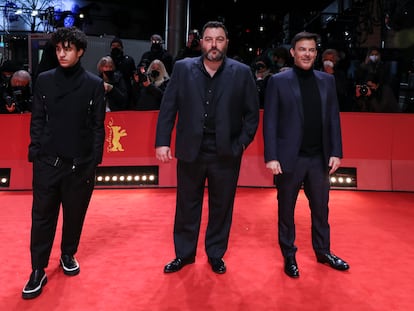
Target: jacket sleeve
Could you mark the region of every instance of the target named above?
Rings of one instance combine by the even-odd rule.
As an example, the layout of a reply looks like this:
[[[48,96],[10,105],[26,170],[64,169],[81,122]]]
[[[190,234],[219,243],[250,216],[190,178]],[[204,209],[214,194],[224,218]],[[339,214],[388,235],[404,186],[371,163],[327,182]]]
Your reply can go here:
[[[43,77],[39,76],[36,83],[34,91],[31,116],[30,127],[30,139],[28,159],[31,163],[35,160],[39,153],[41,148],[41,139],[43,135],[46,124],[46,120],[47,114],[45,102],[45,96],[42,91]]]
[[[91,113],[92,125],[91,123],[94,139],[94,159],[96,164],[100,164],[102,162],[103,154],[103,150],[105,138],[105,129],[104,125],[105,117],[104,89],[104,88],[102,79],[94,84],[95,88],[94,91],[93,98],[90,104],[92,108]]]

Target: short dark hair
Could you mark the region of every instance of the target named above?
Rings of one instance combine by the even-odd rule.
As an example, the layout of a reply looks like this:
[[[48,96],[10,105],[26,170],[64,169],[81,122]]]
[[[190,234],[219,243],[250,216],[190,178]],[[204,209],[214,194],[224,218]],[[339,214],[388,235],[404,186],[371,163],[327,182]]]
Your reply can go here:
[[[121,39],[117,37],[116,37],[114,38],[113,38],[110,44],[112,46],[113,43],[119,43],[122,48],[123,48],[123,43]]]
[[[72,44],[79,50],[81,49],[86,50],[87,46],[87,38],[84,32],[74,26],[70,27],[62,27],[57,29],[52,35],[51,40],[54,45],[56,45],[59,43],[65,44],[63,43],[67,42],[71,44]]]
[[[202,38],[204,35],[204,33],[207,28],[222,28],[224,31],[227,39],[228,35],[228,33],[227,29],[223,23],[219,21],[209,21],[203,26],[202,33]]]
[[[314,43],[318,43],[320,39],[320,37],[318,34],[304,31],[296,34],[293,38],[291,42],[291,47],[294,48],[297,42],[304,39],[313,40],[316,42]]]

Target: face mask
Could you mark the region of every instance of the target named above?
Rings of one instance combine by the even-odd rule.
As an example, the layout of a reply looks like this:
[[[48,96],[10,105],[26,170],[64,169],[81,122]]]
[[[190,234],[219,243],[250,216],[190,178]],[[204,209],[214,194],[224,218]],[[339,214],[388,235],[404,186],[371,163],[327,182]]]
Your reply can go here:
[[[151,71],[151,77],[155,79],[158,77],[159,77],[160,73],[160,72],[156,70],[152,70],[154,71]]]
[[[331,61],[327,60],[323,62],[323,66],[325,67],[329,67],[333,68],[334,67],[334,63]]]
[[[151,46],[151,51],[160,51],[162,50],[162,46],[161,43],[153,43]]]
[[[370,60],[375,63],[376,62],[378,61],[379,57],[376,55],[373,55],[369,56]]]
[[[113,80],[114,76],[114,71],[105,71],[103,72],[110,81]]]
[[[117,48],[113,48],[112,50],[111,48],[111,57],[116,59],[117,58],[121,56],[122,56],[122,52],[121,49]]]

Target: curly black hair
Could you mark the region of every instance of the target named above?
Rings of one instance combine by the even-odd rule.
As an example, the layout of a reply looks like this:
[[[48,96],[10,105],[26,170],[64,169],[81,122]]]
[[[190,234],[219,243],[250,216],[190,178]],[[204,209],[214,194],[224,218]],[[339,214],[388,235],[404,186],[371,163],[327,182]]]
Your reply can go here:
[[[76,46],[77,50],[81,49],[86,50],[87,46],[87,38],[84,32],[77,28],[78,27],[72,26],[74,27],[64,27],[58,28],[52,35],[51,40],[55,46],[56,45],[61,42],[63,46],[65,43],[72,44]]]

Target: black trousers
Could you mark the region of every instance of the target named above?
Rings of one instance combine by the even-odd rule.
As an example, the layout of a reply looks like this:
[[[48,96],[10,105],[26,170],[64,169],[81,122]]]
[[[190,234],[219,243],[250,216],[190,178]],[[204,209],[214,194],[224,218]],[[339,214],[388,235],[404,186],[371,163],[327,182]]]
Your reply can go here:
[[[56,232],[57,225],[60,208],[62,204],[63,222],[61,244],[61,254],[74,255],[77,251],[86,213],[94,187],[94,181],[96,164],[92,163],[86,164],[74,168],[72,161],[64,161],[55,166],[49,161],[35,160],[33,164],[33,193],[31,239],[30,244],[32,269],[42,269],[47,267]]]
[[[328,206],[330,185],[328,168],[320,155],[313,157],[300,157],[293,172],[286,172],[276,176],[276,181],[278,205],[278,235],[280,248],[284,257],[295,255],[297,248],[294,243],[296,235],[294,217],[295,207],[299,191],[303,184],[304,192],[308,200],[311,213],[311,225],[312,245],[315,253],[324,253],[330,251],[330,227],[328,221],[329,208]]]
[[[201,156],[194,162],[189,163],[179,160],[177,164],[177,189],[176,208],[174,228],[174,241],[176,256],[182,258],[186,258],[195,257],[199,235],[205,186],[207,181],[208,197],[208,221],[205,239],[205,250],[208,257],[215,258],[222,258],[227,250],[232,219],[234,201],[240,169],[241,157],[219,157],[214,155]]]

